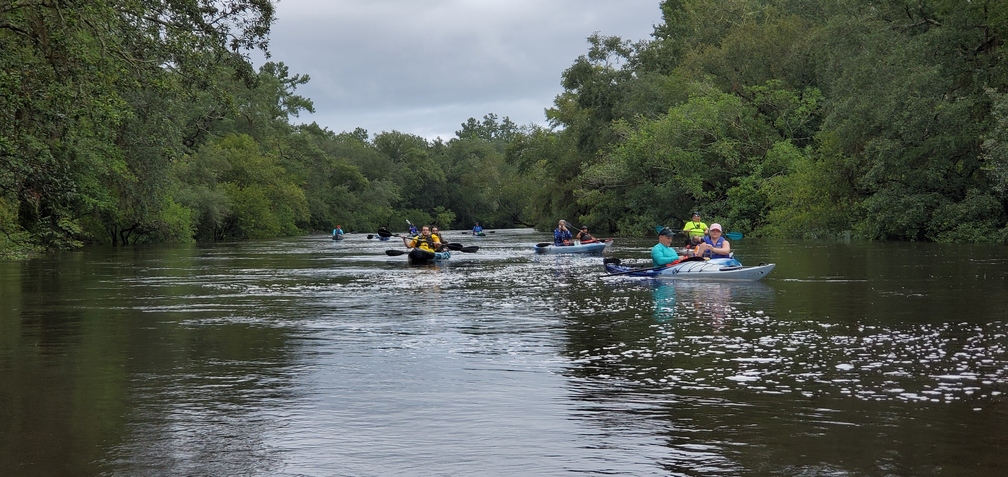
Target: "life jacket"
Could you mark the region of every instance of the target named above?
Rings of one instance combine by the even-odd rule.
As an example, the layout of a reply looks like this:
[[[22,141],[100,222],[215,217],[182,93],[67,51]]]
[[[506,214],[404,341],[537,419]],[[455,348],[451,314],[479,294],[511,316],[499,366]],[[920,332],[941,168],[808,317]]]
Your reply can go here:
[[[561,231],[558,227],[554,232],[554,245],[570,245],[570,241],[573,238],[571,233],[569,230],[565,230]]]
[[[724,237],[719,237],[718,241],[715,243],[712,242],[709,236],[704,236],[703,242],[718,248],[722,246],[724,241]],[[730,255],[724,254],[720,254],[714,253],[708,250],[704,252],[704,256],[709,256],[712,258],[730,258]]]
[[[704,229],[707,228],[706,223],[701,222],[687,221],[684,227],[683,231],[687,232],[691,237],[695,236],[698,237],[704,235]]]
[[[435,243],[432,235],[427,235],[426,237],[422,235],[419,235],[414,238],[414,248],[419,248],[426,251],[436,252]]]

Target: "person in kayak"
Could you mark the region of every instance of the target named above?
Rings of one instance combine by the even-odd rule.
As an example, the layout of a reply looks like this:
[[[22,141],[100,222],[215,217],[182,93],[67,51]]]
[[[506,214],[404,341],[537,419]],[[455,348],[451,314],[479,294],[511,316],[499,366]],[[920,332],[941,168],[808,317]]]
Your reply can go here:
[[[339,235],[344,235],[344,231],[341,229],[341,225],[337,224],[335,229],[333,230],[333,234],[334,236]]]
[[[431,230],[428,225],[424,225],[421,229],[420,234],[414,237],[402,237],[404,244],[407,248],[418,248],[421,250],[433,253],[437,251],[441,248],[441,243],[439,239],[431,235]]]
[[[731,258],[731,251],[730,244],[722,235],[722,229],[720,224],[714,222],[707,231],[709,235],[704,237],[701,242],[696,248],[696,255],[713,258]]]
[[[475,225],[472,230],[472,234],[473,236],[477,236],[483,233],[483,230],[479,222],[476,222]]]
[[[595,238],[591,236],[586,225],[582,225],[580,230],[575,237],[581,244],[585,244],[597,242]]]
[[[431,226],[431,235],[434,240],[439,244],[435,251],[439,252],[443,250],[445,243],[440,234],[438,226]]]
[[[694,246],[698,244],[701,238],[705,236],[708,232],[708,226],[704,223],[702,221],[699,211],[694,211],[692,215],[691,221],[687,221],[683,227],[682,231],[687,233],[689,238],[693,241]]]
[[[663,227],[658,235],[658,243],[652,247],[651,254],[654,267],[659,267],[668,266],[678,262],[680,258],[677,252],[671,245],[675,232],[667,227]]]
[[[561,246],[573,245],[572,242],[573,237],[572,234],[568,228],[565,220],[560,220],[557,227],[554,231],[554,245]]]

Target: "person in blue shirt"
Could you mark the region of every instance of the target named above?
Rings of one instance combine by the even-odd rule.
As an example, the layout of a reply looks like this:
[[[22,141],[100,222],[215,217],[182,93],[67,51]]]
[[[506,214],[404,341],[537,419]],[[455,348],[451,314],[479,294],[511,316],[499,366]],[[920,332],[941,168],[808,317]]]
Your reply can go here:
[[[419,233],[416,227],[416,226],[411,223],[409,225],[409,235],[414,236],[419,235]]]
[[[336,235],[344,235],[344,233],[342,229],[341,230],[341,225],[338,224],[331,234]]]
[[[665,226],[658,234],[658,243],[652,247],[651,254],[654,267],[663,267],[677,262],[680,258],[677,252],[671,245],[675,232]]]
[[[479,222],[476,222],[475,225],[472,230],[472,234],[473,236],[477,236],[483,234],[483,230]]]
[[[565,220],[560,220],[557,229],[554,230],[554,245],[560,246],[573,245],[572,240],[573,236],[568,228]]]

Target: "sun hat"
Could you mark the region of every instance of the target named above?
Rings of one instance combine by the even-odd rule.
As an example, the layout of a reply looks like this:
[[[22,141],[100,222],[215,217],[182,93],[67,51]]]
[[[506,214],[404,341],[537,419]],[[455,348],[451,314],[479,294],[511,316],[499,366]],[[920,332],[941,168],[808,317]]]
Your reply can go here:
[[[721,225],[717,223],[715,223],[711,225],[708,230],[714,230],[723,231]]]
[[[668,228],[669,227],[665,227],[659,232],[658,236],[666,236],[671,237],[675,235],[675,232]]]
[[[585,225],[583,225],[582,224],[581,229],[586,230],[589,228]]]

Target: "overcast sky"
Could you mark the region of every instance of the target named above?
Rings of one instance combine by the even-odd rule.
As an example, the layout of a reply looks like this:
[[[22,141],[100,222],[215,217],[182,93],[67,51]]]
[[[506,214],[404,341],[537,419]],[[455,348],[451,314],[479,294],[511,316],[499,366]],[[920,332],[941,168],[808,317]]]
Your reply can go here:
[[[316,113],[293,118],[294,123],[316,123],[338,133],[362,127],[371,135],[394,130],[433,139],[438,136],[449,140],[470,116],[479,120],[490,112],[519,124],[546,124],[544,111],[561,91],[561,74],[579,56],[588,53],[587,37],[596,31],[634,41],[650,38],[654,26],[662,21],[658,0],[280,0],[276,5],[277,20],[270,31],[271,60],[285,63],[293,74],[309,74],[311,81],[296,91],[314,102]]]

